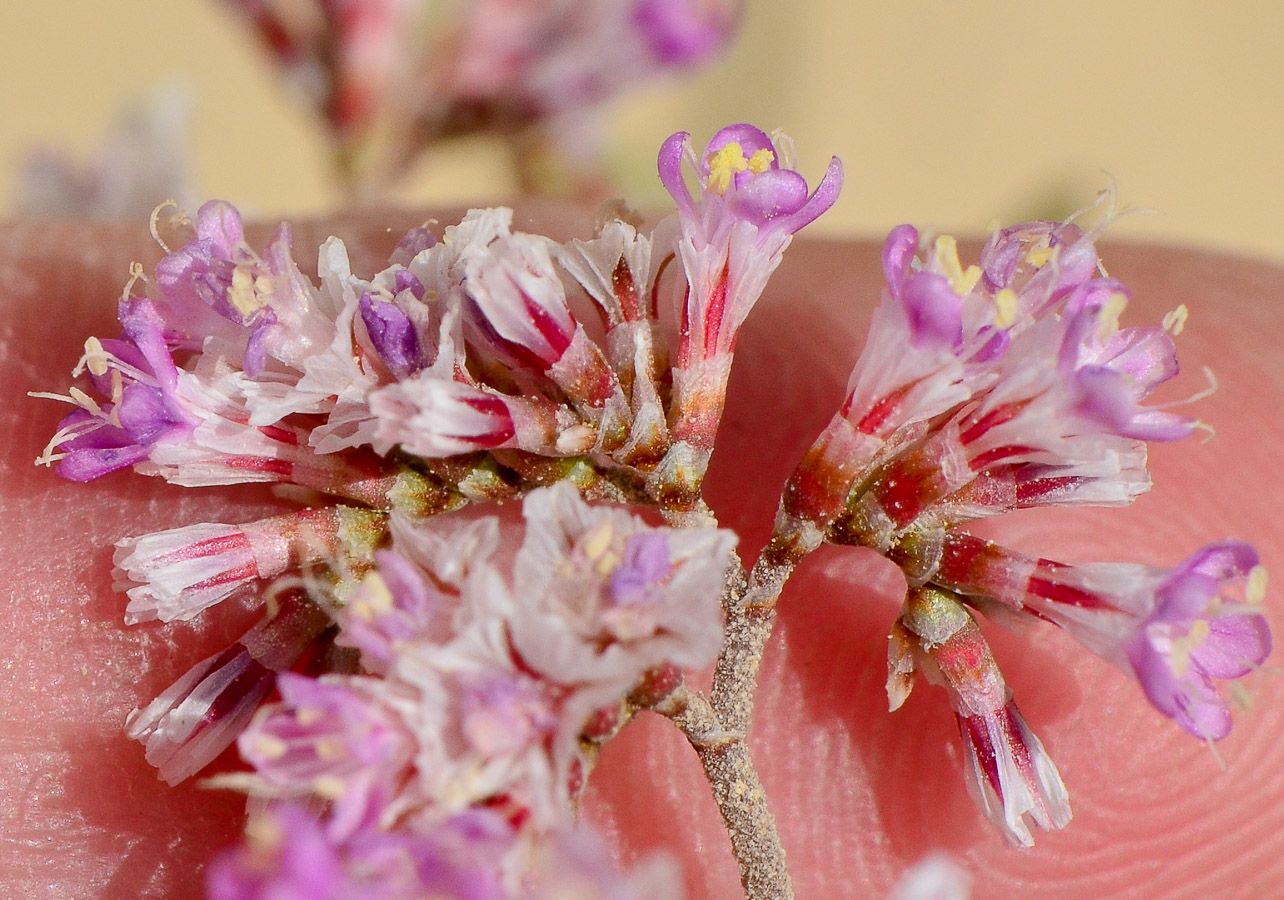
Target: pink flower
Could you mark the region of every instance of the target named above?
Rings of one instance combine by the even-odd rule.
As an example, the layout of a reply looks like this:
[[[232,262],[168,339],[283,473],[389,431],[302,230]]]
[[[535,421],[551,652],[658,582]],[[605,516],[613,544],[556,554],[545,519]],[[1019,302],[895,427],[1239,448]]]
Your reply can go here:
[[[377,823],[385,807],[391,802],[415,752],[415,741],[398,717],[379,705],[380,683],[371,679],[332,677],[317,680],[285,672],[276,680],[283,702],[264,707],[238,739],[240,752],[266,784],[297,797],[315,794],[334,803],[327,828],[335,835],[350,834],[361,826]]]
[[[969,791],[995,826],[1014,844],[1033,845],[1027,818],[1044,830],[1061,829],[1072,818],[1067,793],[1053,761],[1020,715],[993,656],[975,621],[954,595],[934,588],[911,589],[902,615],[893,630],[889,650],[888,696],[892,710],[899,707],[912,689],[914,672],[919,669],[928,681],[945,688],[957,718],[965,750],[966,776]]]
[[[1270,628],[1259,606],[1265,592],[1265,572],[1253,547],[1240,541],[1223,541],[1200,549],[1171,570],[1126,564],[1065,565],[1044,559],[1032,559],[961,532],[948,532],[932,580],[965,594],[970,604],[1029,613],[1062,626],[1085,646],[1136,677],[1153,705],[1195,736],[1219,741],[1231,728],[1229,708],[1212,681],[1240,678],[1260,666],[1271,652]]]
[[[651,528],[622,509],[586,504],[569,484],[563,483],[529,494],[523,505],[527,532],[514,564],[514,581],[529,599],[514,611],[513,644],[528,664],[554,682],[570,685],[578,683],[610,685],[617,695],[626,692],[647,669],[667,661],[683,667],[701,667],[712,661],[722,640],[721,613],[717,600],[735,538],[722,530]]]
[[[232,647],[199,663],[148,705],[130,715],[126,734],[145,745],[147,761],[157,768],[159,776],[169,784],[177,784],[199,771],[234,742],[274,684],[278,673],[292,666],[330,621],[315,605],[295,595],[283,596],[280,609],[266,617]]]
[[[116,586],[130,597],[125,620],[131,624],[152,619],[168,621],[189,619],[218,602],[301,566],[341,556],[345,539],[359,532],[382,532],[384,514],[347,507],[330,507],[274,517],[240,526],[206,523],[120,540],[114,554]]]

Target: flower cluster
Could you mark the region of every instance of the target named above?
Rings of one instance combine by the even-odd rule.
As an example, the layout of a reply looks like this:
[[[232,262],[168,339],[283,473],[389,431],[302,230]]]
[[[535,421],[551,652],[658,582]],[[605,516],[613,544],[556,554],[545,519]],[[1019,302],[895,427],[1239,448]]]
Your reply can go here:
[[[966,532],[967,522],[1033,506],[1124,505],[1149,487],[1145,443],[1188,437],[1198,423],[1162,407],[1142,405],[1146,397],[1178,373],[1173,337],[1185,320],[1184,307],[1157,326],[1118,326],[1130,293],[1124,285],[1102,274],[1092,235],[1071,223],[1035,222],[994,232],[976,264],[963,268],[953,237],[936,236],[919,256],[920,235],[908,224],[892,231],[882,249],[886,287],[841,408],[792,475],[761,570],[788,566],[822,541],[871,547],[900,564],[909,586],[903,614],[892,630],[887,689],[893,710],[902,704],[917,672],[948,690],[967,752],[969,785],[991,819],[1016,843],[1030,844],[1026,815],[1043,828],[1062,827],[1071,817],[1066,793],[1055,766],[1020,714],[975,621],[974,609],[1005,622],[1026,616],[1057,623],[1093,651],[1134,675],[1155,707],[1195,736],[1217,741],[1229,732],[1231,717],[1212,680],[1237,678],[1260,666],[1270,651],[1270,633],[1259,605],[1265,593],[1265,574],[1252,547],[1232,540],[1204,548],[1170,571],[1124,564],[1073,566],[1022,555]]]
[[[304,891],[319,878],[336,897],[450,894],[432,879],[470,867],[442,849],[475,832],[480,814],[494,818],[509,844],[496,896],[528,896],[540,856],[584,856],[566,830],[597,750],[639,708],[628,699],[635,688],[711,664],[723,643],[720,598],[732,567],[734,536],[707,525],[698,490],[721,405],[734,335],[792,234],[834,202],[839,184],[837,162],[816,195],[775,151],[788,142],[741,124],[714,136],[700,175],[708,209],[694,218],[692,200],[646,235],[624,213],[604,220],[593,240],[561,243],[511,230],[511,209],[476,209],[439,235],[418,227],[401,238],[386,268],[368,279],[354,274],[343,242],[332,238],[321,247],[315,283],[294,262],[291,231],[284,224],[260,251],[252,248],[235,208],[207,202],[193,220],[166,206],[153,215],[153,231],[167,253],[149,277],[138,269],[119,304],[120,337],[88,340],[77,370],[90,384],[52,397],[74,405],[40,460],[80,482],[129,467],[189,487],[268,481],[315,502],[312,507],[243,524],[199,523],[120,541],[115,558],[117,586],[128,594],[127,622],[188,620],[231,598],[261,607],[262,619],[235,645],[201,662],[130,719],[127,730],[170,784],[192,777],[233,742],[254,772],[231,783],[270,803],[249,844],[212,870],[211,891],[218,898],[268,896],[277,884]],[[718,376],[701,375],[713,408],[695,408],[683,387],[692,330],[727,335],[715,359]],[[524,497],[522,536],[502,541],[499,519],[479,518],[464,526],[430,517],[476,501]],[[717,275],[693,290],[678,274],[662,277],[669,261],[694,249],[717,256]],[[752,149],[752,178],[707,187],[728,163],[732,137]],[[656,528],[616,505],[587,505],[585,499],[658,505],[676,527]],[[699,468],[686,464],[693,417],[703,430]],[[545,873],[550,884],[577,875],[569,862]],[[757,241],[770,249],[768,262],[733,245]]]
[[[442,138],[486,130],[502,134],[518,133],[544,122],[557,121],[554,133],[567,131],[568,121],[629,86],[667,72],[690,69],[708,61],[728,43],[741,14],[740,0],[576,0],[554,3],[531,0],[487,0],[454,6],[448,11],[424,1],[365,0],[342,4],[305,0],[265,3],[255,0],[224,0],[253,28],[294,87],[320,112],[342,149],[352,174],[378,182],[397,176],[427,144]],[[583,129],[576,129],[575,143],[584,141]]]
[[[89,384],[52,397],[74,405],[39,460],[82,482],[128,467],[185,486],[278,483],[310,507],[250,523],[190,525],[120,541],[115,559],[128,622],[189,620],[230,599],[261,608],[262,618],[238,643],[200,663],[130,719],[126,729],[169,783],[192,777],[234,742],[251,771],[222,779],[252,795],[249,840],[210,868],[209,893],[217,900],[288,896],[526,900],[676,896],[676,882],[657,868],[622,876],[572,819],[600,747],[644,709],[665,715],[684,731],[709,776],[746,884],[755,898],[791,895],[782,853],[744,739],[772,611],[791,570],[822,542],[870,547],[901,566],[908,589],[889,644],[887,693],[895,710],[921,675],[947,692],[963,739],[968,786],[990,819],[1014,843],[1031,844],[1030,824],[1059,829],[1071,818],[1067,792],[1049,754],[1022,717],[974,616],[1050,621],[1135,677],[1155,708],[1210,742],[1229,732],[1229,711],[1214,682],[1247,675],[1269,654],[1264,572],[1252,547],[1230,540],[1207,546],[1170,571],[1123,564],[1070,565],[1027,557],[967,532],[968,522],[1028,507],[1127,503],[1147,488],[1146,441],[1183,439],[1198,423],[1144,400],[1178,372],[1173,341],[1185,310],[1154,327],[1119,327],[1129,289],[1102,274],[1092,233],[1072,223],[1033,222],[996,232],[968,268],[947,235],[925,243],[910,225],[894,229],[883,248],[886,288],[842,405],[786,484],[771,541],[748,573],[701,497],[738,333],[795,233],[834,204],[843,179],[836,157],[813,191],[796,170],[791,142],[748,125],[728,126],[698,155],[684,132],[662,144],[657,169],[677,209],[648,233],[621,207],[609,207],[592,239],[561,242],[512,230],[511,209],[475,209],[439,235],[420,227],[403,236],[382,272],[361,277],[336,237],[321,245],[316,282],[296,265],[288,226],[256,251],[231,205],[208,202],[194,219],[162,207],[151,223],[167,254],[148,277],[138,268],[119,305],[120,337],[88,340],[77,370]],[[520,498],[523,522],[458,511],[467,504]],[[684,673],[717,663],[708,695],[687,687]],[[646,16],[671,17],[678,5],[642,3]],[[664,527],[623,506],[650,506]]]
[[[499,520],[486,516],[455,532],[393,515],[389,547],[375,552],[374,565],[346,599],[327,598],[337,624],[335,644],[359,653],[359,670],[311,677],[284,671],[275,679],[280,701],[264,706],[238,737],[239,752],[255,773],[246,784],[252,793],[286,804],[269,826],[276,880],[316,878],[316,865],[293,871],[294,854],[322,854],[321,869],[336,869],[336,897],[411,896],[432,886],[429,876],[457,878],[454,862],[440,874],[442,833],[472,852],[469,879],[507,868],[527,872],[526,855],[551,852],[547,842],[567,840],[573,801],[592,765],[591,738],[648,670],[668,663],[696,667],[711,661],[722,640],[717,595],[734,539],[726,531],[650,528],[620,508],[587,506],[570,484],[563,483],[526,496],[524,537],[507,578],[497,563]],[[241,865],[211,873],[212,897],[243,896],[220,886],[225,878],[247,878]],[[455,833],[462,825],[473,836],[481,821],[506,844],[489,847]],[[327,806],[320,824],[297,811],[308,802]],[[495,874],[494,898],[516,896]],[[601,889],[585,896],[614,896]]]

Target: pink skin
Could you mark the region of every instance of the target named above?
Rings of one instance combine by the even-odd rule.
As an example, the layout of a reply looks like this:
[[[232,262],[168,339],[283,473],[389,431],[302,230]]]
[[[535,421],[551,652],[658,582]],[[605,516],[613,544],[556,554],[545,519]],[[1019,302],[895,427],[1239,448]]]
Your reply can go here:
[[[1284,739],[1284,681],[1265,672],[1250,681],[1258,702],[1218,747],[1231,766],[1223,775],[1205,746],[1150,709],[1136,685],[1049,627],[1034,627],[1023,639],[985,628],[1022,710],[1060,766],[1076,815],[1066,832],[1037,835],[1033,851],[1013,851],[986,823],[964,791],[956,727],[942,693],[921,683],[902,710],[888,715],[883,688],[887,630],[896,614],[901,577],[878,557],[828,547],[806,562],[783,598],[779,631],[765,661],[754,745],[802,898],[883,896],[896,875],[933,846],[953,852],[977,878],[975,897],[1039,896],[1042,900],[1267,897],[1284,885]],[[30,465],[65,410],[23,392],[62,389],[87,334],[113,334],[112,317],[129,260],[158,258],[144,227],[8,227],[0,238],[0,294],[8,326],[0,334],[3,454],[0,555],[11,584],[0,657],[0,895],[53,899],[198,898],[197,867],[238,834],[242,805],[236,795],[163,785],[122,731],[125,715],[247,626],[247,614],[230,607],[193,624],[122,626],[124,598],[110,591],[110,545],[121,536],[198,521],[249,521],[288,508],[260,487],[190,491],[122,472],[80,487]],[[1277,457],[1284,442],[1284,365],[1277,348],[1284,321],[1284,269],[1204,253],[1106,245],[1109,271],[1136,291],[1124,324],[1152,322],[1182,301],[1191,307],[1191,324],[1178,341],[1187,372],[1165,400],[1200,389],[1199,366],[1213,366],[1222,389],[1185,411],[1216,426],[1216,440],[1152,448],[1156,489],[1128,510],[1040,513],[1011,518],[996,529],[1023,551],[1069,560],[1128,559],[1170,566],[1198,546],[1233,535],[1254,541],[1279,584],[1284,575],[1284,482]],[[798,241],[742,333],[737,355],[755,364],[737,368],[708,488],[711,504],[753,552],[765,539],[779,483],[836,406],[881,283],[878,245]],[[645,716],[607,749],[586,802],[589,817],[606,826],[629,859],[656,846],[673,846],[686,864],[693,899],[739,897],[736,872],[693,756],[667,722]],[[354,264],[374,267],[412,219],[343,221],[333,229],[355,241]],[[1284,598],[1276,587],[1267,601],[1276,634],[1284,633]],[[315,246],[332,228],[298,228],[296,247]]]

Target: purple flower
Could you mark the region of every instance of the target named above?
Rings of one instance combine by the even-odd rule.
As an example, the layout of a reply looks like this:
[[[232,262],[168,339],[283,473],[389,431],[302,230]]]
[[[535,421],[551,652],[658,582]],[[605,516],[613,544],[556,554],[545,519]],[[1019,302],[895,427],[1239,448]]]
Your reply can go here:
[[[337,834],[349,833],[365,823],[374,822],[390,799],[401,774],[415,752],[414,740],[395,716],[376,701],[381,682],[358,678],[317,680],[285,672],[276,680],[283,702],[265,708],[239,738],[240,753],[268,784],[297,794],[314,794],[335,802],[329,827]]]
[[[243,271],[237,293],[233,291],[239,264],[254,258],[245,241],[240,215],[234,207],[222,201],[209,201],[198,210],[195,239],[160,261],[155,270],[156,281],[166,299],[186,310],[203,304],[237,325],[247,325],[261,305],[253,301],[253,276]]]
[[[360,305],[361,317],[372,342],[383,361],[395,378],[400,379],[409,377],[424,367],[426,363],[416,328],[407,315],[392,302],[378,300],[368,292],[361,296]],[[404,270],[398,270],[398,277],[404,272],[411,278],[415,277]],[[421,295],[424,289],[421,284],[419,288]]]
[[[1028,613],[1061,626],[1090,650],[1136,676],[1152,705],[1194,735],[1212,740],[1224,738],[1231,728],[1229,710],[1212,681],[1240,678],[1262,664],[1272,648],[1269,626],[1259,607],[1265,592],[1265,571],[1254,548],[1241,541],[1224,541],[1201,548],[1172,570],[1127,564],[1094,564],[1074,566],[1024,556],[999,545],[951,528],[945,535],[931,579],[965,595],[970,603],[988,611]]]
[[[706,2],[702,0],[638,0],[633,9],[632,20],[644,36],[657,62],[673,66],[691,66],[710,58],[724,45],[739,13],[739,8],[737,3]]]
[[[671,464],[691,471],[708,463],[699,461],[710,452],[725,401],[726,381],[739,330],[780,262],[793,235],[834,205],[843,182],[842,165],[834,156],[824,178],[809,196],[807,182],[793,167],[793,143],[779,133],[775,140],[751,124],[727,126],[716,133],[698,159],[685,132],[675,133],[662,144],[657,161],[660,179],[676,203],[680,235],[677,246],[688,285],[677,310],[680,327],[673,377],[672,432],[678,443],[671,455]],[[694,171],[701,188],[694,198],[683,177],[684,162]]]
[[[366,576],[340,613],[341,643],[359,649],[367,669],[383,673],[393,664],[397,644],[430,638],[440,627],[440,621],[446,612],[445,597],[416,567],[395,551],[376,551],[374,557],[378,570]]]
[[[721,638],[721,616],[714,598],[724,575],[735,536],[713,528],[651,528],[621,508],[588,505],[568,483],[529,493],[522,506],[528,529],[514,564],[514,580],[531,599],[515,611],[513,643],[531,667],[560,684],[592,684],[627,691],[644,671],[663,662],[695,667],[712,661]]]
[[[646,602],[672,572],[672,567],[667,538],[661,532],[643,532],[629,536],[625,542],[622,560],[610,576],[609,589],[611,598],[616,604],[631,605]]]
[[[841,190],[843,175],[841,162],[834,156],[823,179],[809,196],[807,181],[790,166],[781,167],[782,149],[764,132],[748,123],[727,126],[714,135],[697,161],[687,133],[678,131],[664,142],[658,156],[659,177],[677,205],[688,235],[696,242],[696,249],[706,243],[717,243],[717,235],[737,221],[745,222],[757,228],[761,245],[769,234],[794,234],[830,208]],[[694,167],[701,186],[699,201],[692,196],[683,179],[682,164],[685,159]],[[791,157],[792,145],[785,145]]]
[[[72,480],[87,481],[145,460],[155,444],[181,442],[191,437],[200,419],[178,393],[180,374],[171,354],[162,317],[151,301],[128,297],[119,304],[119,316],[123,330],[121,339],[101,342],[91,337],[77,371],[88,369],[93,387],[107,399],[99,403],[75,388],[65,399],[80,407],[62,421],[42,460],[58,462],[57,473]]]
[[[208,900],[418,900],[429,897],[445,900],[509,900],[500,876],[502,858],[513,846],[513,832],[496,816],[478,811],[456,817],[432,829],[385,831],[367,829],[337,838],[307,811],[295,805],[280,805],[250,821],[245,845],[228,850],[213,862],[205,875]]]
[[[1242,542],[1228,541],[1203,548],[1169,573],[1155,590],[1155,607],[1124,650],[1151,703],[1193,735],[1216,741],[1228,735],[1231,725],[1229,708],[1212,681],[1240,678],[1262,664],[1271,650],[1271,635],[1265,616],[1255,608],[1265,590],[1265,576],[1255,549]],[[1236,594],[1247,593],[1243,601]]]

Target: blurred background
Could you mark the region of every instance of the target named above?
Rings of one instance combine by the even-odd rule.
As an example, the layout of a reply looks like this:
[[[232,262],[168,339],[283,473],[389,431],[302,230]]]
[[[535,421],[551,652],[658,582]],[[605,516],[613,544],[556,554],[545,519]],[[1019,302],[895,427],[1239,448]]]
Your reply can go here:
[[[1088,203],[1113,178],[1125,204],[1159,211],[1120,223],[1116,236],[1200,244],[1284,260],[1284,180],[1279,165],[1284,135],[1284,5],[1268,2],[1082,0],[1058,5],[1017,2],[950,4],[928,0],[870,3],[835,0],[749,0],[743,31],[723,59],[697,76],[654,83],[611,104],[605,124],[609,171],[635,206],[666,200],[654,175],[654,153],[665,136],[679,129],[692,131],[698,146],[722,124],[739,120],[788,131],[798,143],[801,172],[815,182],[833,153],[846,163],[847,187],[837,206],[816,225],[824,234],[876,234],[901,221],[967,231],[1035,216],[1061,217]],[[321,214],[339,203],[321,126],[305,107],[290,102],[260,49],[215,0],[5,0],[0,36],[0,213],[10,214],[17,162],[35,144],[54,145],[84,159],[102,140],[125,104],[166,81],[182,85],[190,99],[191,176],[203,196],[227,198],[252,214],[271,217]],[[396,197],[400,206],[503,201],[516,189],[501,148],[472,138],[430,153]]]

